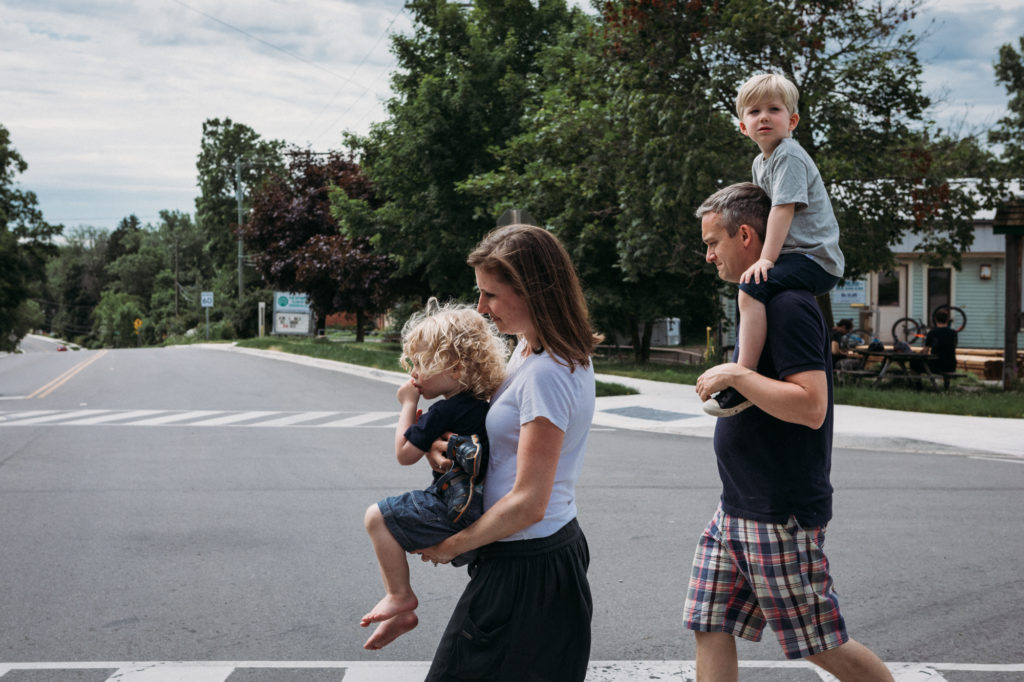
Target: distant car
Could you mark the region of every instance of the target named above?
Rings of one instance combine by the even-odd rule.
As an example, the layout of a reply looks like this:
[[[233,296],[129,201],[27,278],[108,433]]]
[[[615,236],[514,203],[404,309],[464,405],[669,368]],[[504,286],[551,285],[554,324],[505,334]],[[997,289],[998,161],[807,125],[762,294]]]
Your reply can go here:
[[[57,349],[58,352],[63,351],[68,351],[68,349],[66,345],[62,344],[58,344]]]

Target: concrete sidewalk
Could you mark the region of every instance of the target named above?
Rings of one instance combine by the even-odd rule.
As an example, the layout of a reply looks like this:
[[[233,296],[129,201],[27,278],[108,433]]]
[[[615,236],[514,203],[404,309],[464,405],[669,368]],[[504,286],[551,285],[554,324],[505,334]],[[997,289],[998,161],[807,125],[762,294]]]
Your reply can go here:
[[[1024,459],[1024,420],[893,411],[837,404],[835,408],[834,447],[943,454],[970,454],[1004,456]],[[597,427],[629,429],[709,438],[713,436],[716,419],[704,413],[693,385],[665,383],[619,376],[598,374],[597,380],[625,385],[640,391],[637,395],[598,398],[593,424]],[[239,352],[343,372],[398,385],[408,380],[406,374],[279,352],[244,348],[225,344],[203,344],[204,348]]]
[[[1024,458],[1024,420],[895,411],[845,405],[836,405],[834,422],[834,447],[880,449],[910,452],[1001,455]],[[597,375],[600,381],[625,385],[640,391],[639,395],[598,398],[594,422],[596,426],[635,429],[709,438],[713,436],[716,419],[704,413],[693,385],[665,383],[611,375]]]

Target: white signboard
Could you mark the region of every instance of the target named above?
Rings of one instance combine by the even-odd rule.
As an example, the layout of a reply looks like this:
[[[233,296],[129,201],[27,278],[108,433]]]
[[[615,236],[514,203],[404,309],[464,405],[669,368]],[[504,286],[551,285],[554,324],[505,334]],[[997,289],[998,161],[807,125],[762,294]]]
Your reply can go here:
[[[275,292],[274,297],[273,334],[309,335],[313,333],[313,317],[306,294],[285,292]]]
[[[214,306],[214,292],[210,291],[202,291],[201,294],[201,306],[205,308],[209,308]]]
[[[833,303],[841,305],[856,306],[867,306],[867,284],[865,280],[848,281],[841,286],[835,288],[832,295]]]

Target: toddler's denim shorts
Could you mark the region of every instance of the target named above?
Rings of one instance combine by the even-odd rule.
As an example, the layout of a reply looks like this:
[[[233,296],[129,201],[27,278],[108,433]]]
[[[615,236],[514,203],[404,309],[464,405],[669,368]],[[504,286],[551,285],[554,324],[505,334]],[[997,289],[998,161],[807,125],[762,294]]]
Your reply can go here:
[[[388,529],[401,547],[408,552],[433,546],[468,526],[483,514],[483,483],[476,483],[470,507],[457,524],[449,522],[446,503],[434,484],[423,490],[415,490],[380,500],[378,506]],[[456,558],[452,563],[457,566],[469,563],[468,553]]]

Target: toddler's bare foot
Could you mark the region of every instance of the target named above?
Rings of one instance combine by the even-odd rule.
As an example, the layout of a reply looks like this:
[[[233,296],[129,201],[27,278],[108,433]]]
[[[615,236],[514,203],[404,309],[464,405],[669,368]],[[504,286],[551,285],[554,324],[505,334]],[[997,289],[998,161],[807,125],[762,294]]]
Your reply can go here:
[[[402,595],[387,594],[370,612],[363,616],[360,625],[366,628],[370,623],[386,621],[402,613],[413,611],[418,607],[418,600],[413,592]]]
[[[408,611],[395,616],[381,623],[364,645],[364,649],[371,650],[377,650],[381,649],[403,634],[415,628],[418,624],[418,618],[414,611]]]

